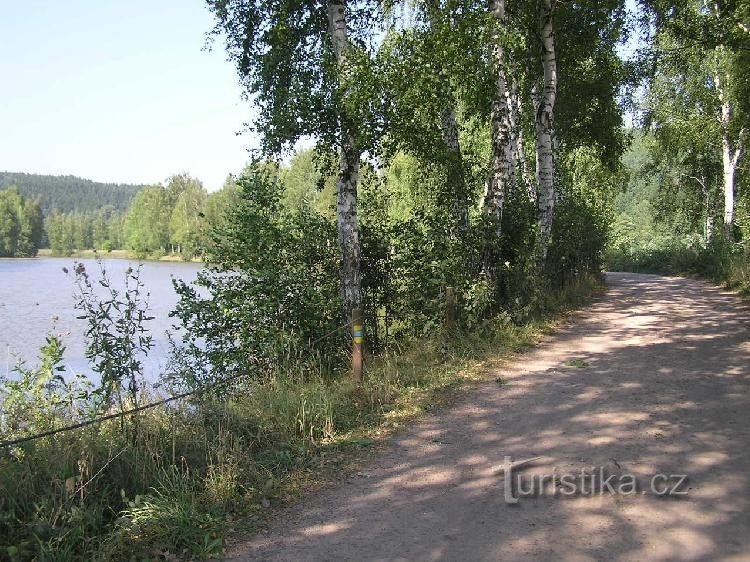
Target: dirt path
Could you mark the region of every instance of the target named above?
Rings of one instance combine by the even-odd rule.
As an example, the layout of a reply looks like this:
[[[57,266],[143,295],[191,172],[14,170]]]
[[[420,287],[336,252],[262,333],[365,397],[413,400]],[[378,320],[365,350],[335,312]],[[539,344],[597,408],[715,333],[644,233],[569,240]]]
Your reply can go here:
[[[511,366],[502,369],[448,410],[427,418],[395,437],[389,451],[356,477],[280,513],[268,529],[239,550],[237,560],[352,560],[356,561],[427,560],[750,560],[750,313],[737,298],[698,281],[633,274],[609,274],[609,293],[586,311],[581,320]],[[580,474],[580,470],[602,467],[625,483],[631,474],[638,477],[639,494],[580,493],[563,497],[562,493],[520,497],[514,506],[504,501],[506,490],[519,497],[519,489],[506,487],[503,474],[496,474],[506,455],[516,461],[540,456],[536,462],[512,474],[528,484],[536,474]],[[650,490],[650,477],[657,473],[690,475],[680,490],[688,495],[660,497]],[[494,382],[499,375],[506,383]]]

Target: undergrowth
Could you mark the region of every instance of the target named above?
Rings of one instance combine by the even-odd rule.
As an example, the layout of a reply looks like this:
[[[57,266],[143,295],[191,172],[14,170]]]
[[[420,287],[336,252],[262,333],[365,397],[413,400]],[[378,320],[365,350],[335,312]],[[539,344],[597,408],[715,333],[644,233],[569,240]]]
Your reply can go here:
[[[741,296],[750,297],[750,247],[737,244],[730,246],[718,244],[714,247],[671,243],[662,245],[646,246],[626,249],[620,248],[611,250],[607,253],[606,266],[608,270],[671,275],[699,276],[737,291]]]

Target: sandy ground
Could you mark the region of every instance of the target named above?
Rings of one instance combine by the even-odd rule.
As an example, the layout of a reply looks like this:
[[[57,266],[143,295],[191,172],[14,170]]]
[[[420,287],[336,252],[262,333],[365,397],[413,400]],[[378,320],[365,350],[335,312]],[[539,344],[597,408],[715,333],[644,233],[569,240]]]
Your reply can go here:
[[[644,275],[608,274],[609,292],[585,311],[579,320],[534,351],[491,374],[487,382],[468,393],[451,408],[426,418],[395,436],[385,453],[357,475],[278,514],[265,531],[236,549],[234,559],[271,561],[556,560],[750,560],[750,312],[736,297],[699,281]],[[615,493],[584,478],[572,481],[579,489],[569,496],[558,479],[537,495],[522,495],[534,478],[549,475],[599,474],[600,467],[616,477]],[[688,474],[677,495],[660,496],[651,489],[651,476]],[[537,461],[511,472],[510,487],[502,470],[506,455],[517,461],[538,457]],[[630,477],[637,478],[638,493],[631,493]],[[518,503],[506,503],[508,492]]]

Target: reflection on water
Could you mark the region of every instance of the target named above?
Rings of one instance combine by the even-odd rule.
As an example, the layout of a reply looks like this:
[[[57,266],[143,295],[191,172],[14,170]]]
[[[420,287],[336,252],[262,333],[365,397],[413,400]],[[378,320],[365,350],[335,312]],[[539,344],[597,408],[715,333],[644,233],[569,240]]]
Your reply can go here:
[[[75,319],[78,313],[74,308],[74,285],[72,276],[63,273],[63,266],[72,271],[73,258],[41,258],[37,259],[0,259],[0,375],[8,375],[19,358],[34,366],[41,345],[45,343],[45,335],[51,331],[62,334],[66,347],[65,362],[69,371],[91,373],[84,354],[83,334],[87,321]],[[163,367],[169,350],[166,332],[176,321],[168,316],[178,299],[172,285],[172,277],[192,281],[203,265],[192,263],[170,262],[147,262],[142,265],[141,279],[149,296],[150,309],[155,319],[147,323],[154,338],[154,346],[145,362],[146,379],[155,380]],[[123,287],[125,269],[139,265],[137,261],[113,259],[104,261],[108,276],[115,287]],[[96,280],[100,269],[94,260],[80,260]]]

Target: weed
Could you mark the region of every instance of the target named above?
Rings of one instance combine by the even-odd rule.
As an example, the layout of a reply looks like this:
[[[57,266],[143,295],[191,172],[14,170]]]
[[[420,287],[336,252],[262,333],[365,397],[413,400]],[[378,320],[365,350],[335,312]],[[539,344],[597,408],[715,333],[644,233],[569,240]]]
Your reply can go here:
[[[590,365],[586,361],[581,358],[573,358],[565,362],[565,365],[577,368],[585,368],[589,366]]]

